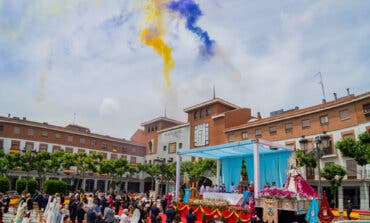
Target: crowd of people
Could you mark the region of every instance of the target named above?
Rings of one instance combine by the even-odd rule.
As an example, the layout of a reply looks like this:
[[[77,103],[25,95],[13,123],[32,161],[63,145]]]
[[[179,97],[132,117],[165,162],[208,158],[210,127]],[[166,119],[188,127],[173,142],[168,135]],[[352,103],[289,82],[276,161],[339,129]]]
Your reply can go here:
[[[39,215],[40,222],[45,223],[81,223],[85,222],[90,223],[145,223],[150,219],[152,223],[161,223],[163,214],[166,216],[166,223],[171,223],[175,220],[176,214],[173,204],[173,195],[169,193],[161,198],[157,197],[157,199],[149,198],[149,194],[142,193],[140,194],[132,194],[102,193],[98,191],[90,194],[76,192],[70,193],[68,197],[65,197],[61,194],[56,194],[52,196],[46,194],[38,193],[32,198],[30,194],[23,193],[19,203],[16,208],[14,218],[12,219],[14,223],[26,223],[30,222],[30,217],[33,210]],[[2,204],[4,207],[4,212],[8,212],[10,199],[4,195]],[[33,203],[38,204],[36,210],[33,209]],[[2,215],[1,213],[0,223],[2,223]],[[189,223],[195,222],[190,219]]]

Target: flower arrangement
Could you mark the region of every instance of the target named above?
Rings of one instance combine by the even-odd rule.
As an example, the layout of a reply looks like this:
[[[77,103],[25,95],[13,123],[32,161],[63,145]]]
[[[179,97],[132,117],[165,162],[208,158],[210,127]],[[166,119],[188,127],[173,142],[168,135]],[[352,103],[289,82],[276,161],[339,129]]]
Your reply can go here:
[[[275,199],[296,199],[298,196],[298,194],[292,191],[282,188],[268,188],[263,190],[262,189],[259,193],[259,196],[264,198]]]
[[[229,202],[223,199],[204,199],[200,200],[196,199],[197,200],[193,200],[192,203],[194,205],[211,206],[215,206],[220,207],[225,206],[229,206]]]

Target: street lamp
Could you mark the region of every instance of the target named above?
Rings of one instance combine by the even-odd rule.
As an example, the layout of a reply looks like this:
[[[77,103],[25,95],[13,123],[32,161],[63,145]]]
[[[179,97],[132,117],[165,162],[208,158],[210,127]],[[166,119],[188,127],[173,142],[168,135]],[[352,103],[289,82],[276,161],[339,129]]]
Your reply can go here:
[[[316,157],[316,161],[318,166],[318,175],[319,179],[318,190],[319,197],[321,198],[322,194],[322,185],[320,169],[321,170],[320,164],[320,160],[323,155],[324,155],[324,151],[329,147],[330,138],[331,137],[324,132],[322,132],[324,133],[315,137],[315,147],[313,151]],[[302,138],[299,140],[300,146],[304,153],[307,151],[308,151],[308,146],[309,142],[303,135]]]
[[[29,161],[29,169],[27,169],[27,175],[26,186],[26,190],[28,193],[28,188],[29,184],[28,186],[29,175],[29,171],[31,171],[33,159],[36,156],[34,155],[38,152],[35,149],[27,150],[25,146],[23,150],[21,150],[24,155],[26,155],[26,152],[29,151],[31,152],[29,158],[28,163]]]

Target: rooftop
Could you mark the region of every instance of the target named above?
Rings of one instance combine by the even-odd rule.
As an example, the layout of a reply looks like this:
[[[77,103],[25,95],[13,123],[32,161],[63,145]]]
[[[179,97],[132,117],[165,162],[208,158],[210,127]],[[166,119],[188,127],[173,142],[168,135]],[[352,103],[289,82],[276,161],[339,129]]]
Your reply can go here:
[[[296,109],[276,115],[273,116],[255,120],[241,125],[232,127],[225,130],[225,132],[228,132],[243,129],[249,127],[257,126],[270,123],[279,121],[292,118],[317,112],[337,107],[353,102],[367,98],[370,98],[370,91],[356,96],[355,95],[351,95],[337,99],[332,101],[326,102],[316,105],[301,109]]]
[[[184,112],[188,113],[189,112],[196,109],[209,105],[215,104],[217,103],[225,105],[235,109],[241,108],[240,107],[225,100],[220,98],[216,98],[214,99],[213,99],[200,103],[184,109]]]
[[[145,126],[153,123],[161,121],[168,122],[178,125],[184,124],[186,123],[177,120],[165,117],[159,117],[155,118],[151,120],[141,123],[141,126]]]

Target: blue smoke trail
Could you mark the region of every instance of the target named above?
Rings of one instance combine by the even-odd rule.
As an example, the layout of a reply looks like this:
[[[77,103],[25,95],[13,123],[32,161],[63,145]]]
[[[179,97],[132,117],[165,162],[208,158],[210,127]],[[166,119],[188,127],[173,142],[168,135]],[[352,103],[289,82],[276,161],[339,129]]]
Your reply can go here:
[[[171,11],[180,13],[180,15],[186,19],[186,28],[195,34],[199,37],[203,44],[200,48],[200,55],[204,58],[208,58],[214,55],[214,49],[215,41],[210,39],[210,38],[207,32],[203,30],[198,26],[196,24],[200,16],[202,16],[202,12],[199,7],[199,5],[192,0],[179,0],[177,1],[173,1],[167,4],[167,6]]]

